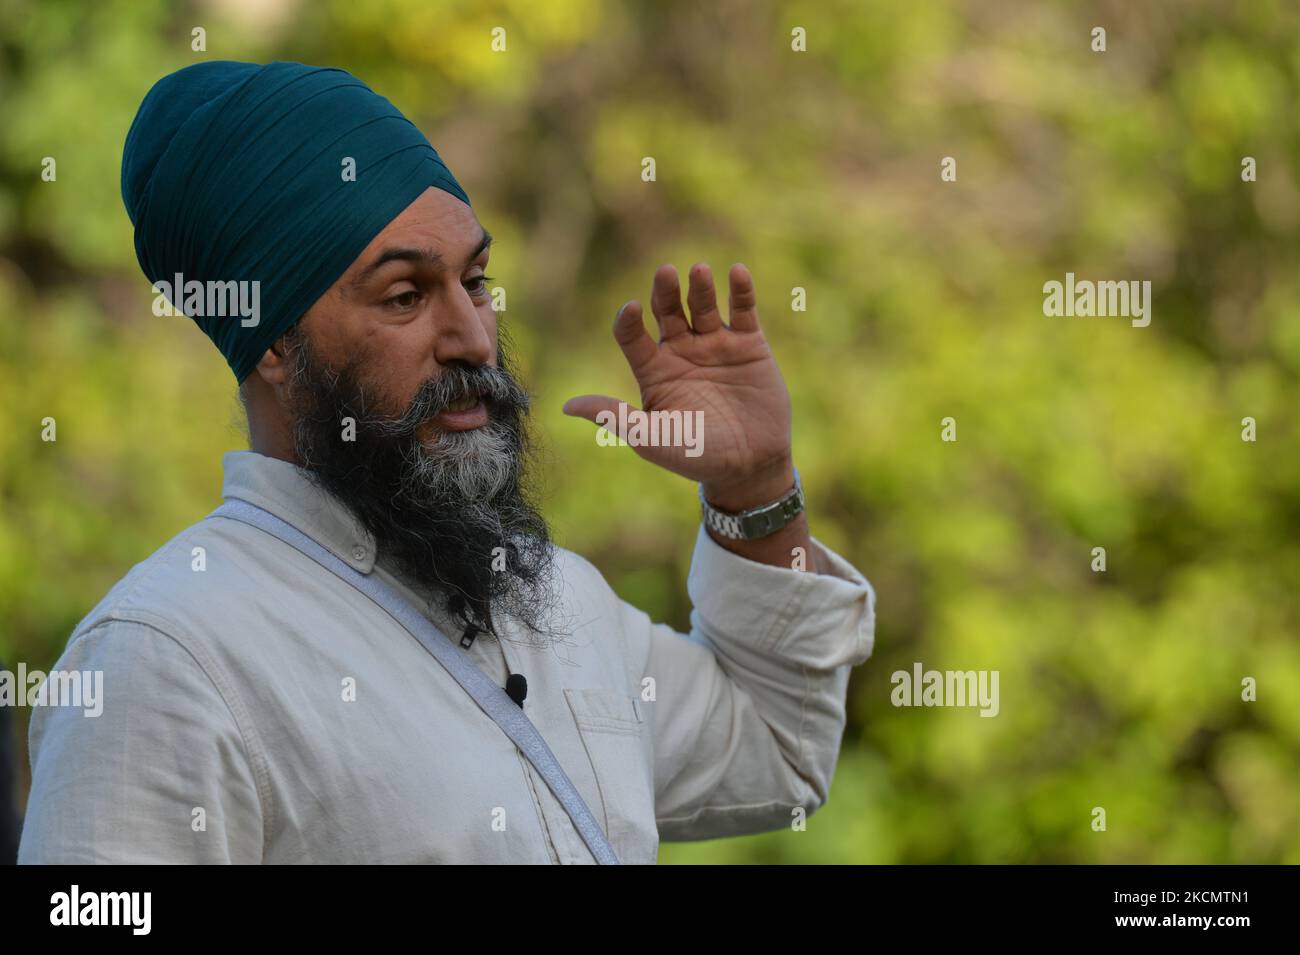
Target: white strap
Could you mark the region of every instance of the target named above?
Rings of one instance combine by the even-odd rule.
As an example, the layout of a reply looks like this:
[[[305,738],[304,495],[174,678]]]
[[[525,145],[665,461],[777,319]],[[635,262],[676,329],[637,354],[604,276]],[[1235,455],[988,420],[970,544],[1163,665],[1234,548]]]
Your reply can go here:
[[[518,704],[452,645],[449,639],[431,622],[378,577],[359,572],[297,528],[251,502],[230,498],[208,516],[229,518],[256,527],[290,545],[370,598],[410,633],[435,658],[529,759],[566,811],[596,861],[601,864],[619,864],[618,858],[596,819],[546,743]]]

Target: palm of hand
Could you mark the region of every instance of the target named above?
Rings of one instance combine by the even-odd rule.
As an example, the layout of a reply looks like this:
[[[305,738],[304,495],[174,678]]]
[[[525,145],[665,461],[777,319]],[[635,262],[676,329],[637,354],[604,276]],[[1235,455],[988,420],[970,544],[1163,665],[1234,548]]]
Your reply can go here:
[[[708,266],[698,265],[690,273],[689,322],[681,300],[676,270],[667,264],[656,271],[651,306],[660,327],[660,340],[656,343],[645,330],[640,302],[628,302],[615,319],[614,334],[639,385],[644,412],[678,412],[695,415],[703,436],[697,451],[681,446],[632,445],[640,456],[682,476],[706,484],[734,484],[777,472],[790,465],[791,415],[789,394],[774,357],[759,325],[752,276],[738,264],[730,270],[730,324],[723,324]],[[566,401],[564,412],[602,424],[617,419],[619,401],[608,396],[586,395]]]

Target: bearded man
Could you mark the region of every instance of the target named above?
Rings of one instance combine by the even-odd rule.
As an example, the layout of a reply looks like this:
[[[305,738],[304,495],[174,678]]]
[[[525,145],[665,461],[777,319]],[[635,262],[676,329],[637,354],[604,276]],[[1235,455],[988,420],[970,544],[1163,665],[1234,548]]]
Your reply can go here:
[[[791,827],[826,803],[843,732],[848,673],[872,653],[875,593],[860,573],[810,535],[792,455],[790,398],[758,321],[752,275],[740,264],[729,270],[729,319],[724,322],[707,266],[691,269],[686,311],[672,266],[655,273],[651,304],[660,335],[649,336],[638,301],[622,307],[613,333],[639,383],[643,409],[701,416],[703,443],[695,449],[639,443],[638,455],[698,484],[703,514],[688,582],[692,631],[679,633],[619,598],[587,560],[554,544],[529,492],[528,394],[517,380],[484,276],[491,242],[462,189],[425,137],[388,102],[345,71],[300,65],[205,62],[162,78],[146,96],[126,140],[121,183],[143,272],[216,343],[239,383],[252,449],[224,454],[223,504],[133,568],[78,625],[55,669],[103,672],[103,713],[91,719],[74,707],[34,708],[29,739],[34,779],[19,851],[20,862],[191,863],[655,863],[660,840],[705,839]],[[189,283],[255,283],[256,314],[206,307]],[[611,397],[571,398],[564,411],[594,422],[619,406]]]

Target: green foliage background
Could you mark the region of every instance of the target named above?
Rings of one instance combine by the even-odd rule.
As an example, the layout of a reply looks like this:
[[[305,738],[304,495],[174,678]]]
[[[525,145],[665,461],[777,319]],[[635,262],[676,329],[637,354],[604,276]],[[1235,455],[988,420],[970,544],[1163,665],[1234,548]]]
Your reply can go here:
[[[491,272],[509,292],[508,314],[547,448],[546,507],[561,542],[593,559],[623,596],[682,629],[688,622],[684,579],[698,514],[692,486],[620,450],[597,452],[591,426],[558,410],[575,393],[637,394],[608,329],[621,302],[646,295],[656,265],[746,262],[759,282],[760,313],[794,395],[796,458],[808,489],[813,533],[859,566],[880,594],[876,655],[853,676],[849,727],[830,803],[799,832],[662,848],[662,861],[1300,862],[1299,458],[1297,452],[1300,11],[1286,1],[996,2],[989,0],[611,3],[600,0],[0,1],[0,658],[48,667],[75,624],[129,567],[219,502],[221,451],[244,446],[233,382],[219,354],[184,318],[155,318],[118,190],[122,142],[139,100],[159,76],[200,59],[295,60],[350,68],[419,123],[466,188],[495,241]],[[1139,330],[1123,319],[1044,318],[1041,287],[1065,275],[1154,282],[1153,324]],[[892,707],[890,673],[912,666],[1001,671],[1001,713]],[[939,182],[941,157],[958,158],[958,182]],[[939,442],[940,418],[957,418],[958,442]],[[1093,546],[1108,548],[1107,573],[1089,571]],[[507,53],[490,52],[492,27],[507,27]],[[1241,157],[1257,158],[1258,182],[1241,182]],[[641,182],[640,159],[655,156],[659,181]],[[1259,442],[1241,441],[1241,418],[1258,420]],[[43,417],[58,420],[58,443],[40,441]],[[40,181],[42,157],[57,158],[57,182]],[[792,287],[807,288],[808,312],[791,311]],[[1108,29],[1108,52],[1089,50],[1096,25]],[[207,29],[207,53],[190,50],[192,27]],[[1258,680],[1258,702],[1241,701],[1244,676]],[[1108,831],[1091,831],[1092,807],[1107,809]],[[795,26],[807,29],[808,52],[790,50]]]

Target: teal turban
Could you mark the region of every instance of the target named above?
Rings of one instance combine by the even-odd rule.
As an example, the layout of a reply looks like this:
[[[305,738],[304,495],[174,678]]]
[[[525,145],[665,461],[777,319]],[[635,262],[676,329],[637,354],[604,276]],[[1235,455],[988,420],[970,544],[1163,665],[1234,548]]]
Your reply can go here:
[[[422,133],[384,98],[345,71],[282,61],[266,65],[208,60],[159,79],[146,96],[127,135],[122,162],[122,196],[134,228],[137,259],[156,290],[170,289],[172,305],[190,315],[225,357],[238,382],[243,383],[270,345],[294,324],[358,257],[372,239],[430,186],[442,189],[469,205],[469,198]],[[185,306],[175,280],[182,276],[185,286],[240,283],[257,290],[257,319]]]

